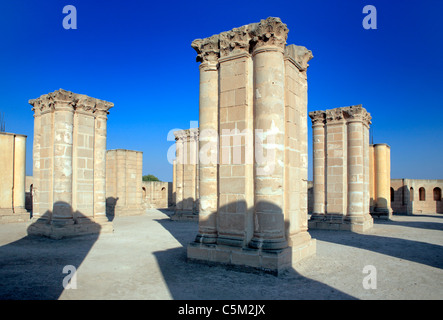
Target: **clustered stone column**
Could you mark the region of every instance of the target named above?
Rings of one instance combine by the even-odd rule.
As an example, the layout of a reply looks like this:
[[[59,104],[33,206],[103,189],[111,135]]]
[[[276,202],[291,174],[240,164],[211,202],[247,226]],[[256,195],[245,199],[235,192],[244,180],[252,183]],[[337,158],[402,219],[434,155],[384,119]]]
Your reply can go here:
[[[170,218],[174,220],[198,220],[198,193],[199,195],[198,182],[199,165],[198,160],[198,150],[199,132],[198,128],[187,129],[174,132],[176,139],[176,157],[174,167],[175,172],[173,173],[176,203],[175,212]]]
[[[26,172],[25,168],[26,150],[26,142],[27,136],[18,134],[0,132],[0,223],[22,222],[29,221],[30,215],[25,208],[25,184]]]
[[[306,70],[313,53],[302,46],[286,45],[288,29],[279,19],[271,17],[258,23],[249,24],[208,38],[195,40],[191,45],[197,52],[200,64],[200,157],[199,161],[200,205],[199,230],[194,242],[188,246],[188,259],[258,268],[277,273],[303,258],[315,253],[315,242],[307,231],[307,85]]]
[[[372,216],[386,219],[390,219],[392,215],[390,188],[391,184],[390,173],[390,146],[382,143],[383,144],[376,144],[370,145],[370,155],[369,159],[370,167],[370,209]]]
[[[139,151],[120,149],[106,151],[106,212],[109,217],[140,215],[144,213],[143,198],[142,179],[143,153]]]
[[[108,111],[113,105],[112,103],[67,91],[61,89],[29,101],[33,107],[34,115],[34,135],[33,166],[34,186],[33,209],[33,222],[28,229],[29,233],[58,238],[80,234],[112,231],[112,224],[106,217],[105,190],[106,182],[106,124]]]
[[[313,135],[313,181],[314,187],[313,212],[309,224],[309,228],[315,228],[358,231],[362,232],[372,227],[373,221],[369,213],[369,136],[370,114],[360,105],[338,108],[322,111],[315,111],[308,113],[312,121]]]

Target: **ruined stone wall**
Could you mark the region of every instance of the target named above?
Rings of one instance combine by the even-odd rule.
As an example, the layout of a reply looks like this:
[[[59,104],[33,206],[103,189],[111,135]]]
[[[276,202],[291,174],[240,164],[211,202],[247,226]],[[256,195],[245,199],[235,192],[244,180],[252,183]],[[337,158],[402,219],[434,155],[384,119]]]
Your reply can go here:
[[[422,179],[391,179],[391,185],[390,194],[391,206],[394,212],[395,213],[410,214],[443,213],[443,201],[441,197],[443,190],[443,180],[439,179],[434,180]]]
[[[142,180],[143,153],[139,151],[128,150],[124,149],[117,149],[115,150],[108,150],[106,154],[106,197],[107,215],[110,217],[118,216],[139,215],[144,213],[143,199]]]
[[[30,215],[25,208],[25,179],[26,141],[27,137],[24,135],[10,133],[0,132],[0,223],[18,222],[29,221]]]
[[[166,209],[172,206],[172,200],[171,195],[172,183],[168,182],[156,181],[142,181],[142,185],[143,201],[146,208],[151,208]]]

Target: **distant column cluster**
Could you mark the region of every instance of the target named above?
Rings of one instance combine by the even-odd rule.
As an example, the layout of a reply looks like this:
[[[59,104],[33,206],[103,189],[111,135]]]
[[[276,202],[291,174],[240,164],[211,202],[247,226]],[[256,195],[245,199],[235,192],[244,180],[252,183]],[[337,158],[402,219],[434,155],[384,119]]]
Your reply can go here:
[[[364,231],[372,227],[373,220],[369,213],[370,192],[369,138],[370,114],[360,105],[331,109],[324,111],[315,111],[308,113],[312,121],[313,135],[313,211],[309,224],[310,228]]]

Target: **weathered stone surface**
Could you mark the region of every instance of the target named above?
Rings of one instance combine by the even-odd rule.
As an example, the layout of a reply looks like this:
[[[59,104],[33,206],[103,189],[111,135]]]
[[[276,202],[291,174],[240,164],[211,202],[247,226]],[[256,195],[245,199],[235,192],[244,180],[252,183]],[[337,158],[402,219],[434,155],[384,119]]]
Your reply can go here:
[[[315,244],[307,231],[307,84],[306,75],[307,63],[312,57],[312,52],[301,46],[286,46],[288,27],[278,18],[272,17],[250,24],[203,39],[197,39],[191,44],[198,54],[197,59],[200,63],[200,146],[199,172],[200,197],[199,230],[195,242],[188,246],[188,259],[256,268],[277,273],[289,267],[296,261],[315,253]],[[176,162],[176,199],[178,204],[182,201],[180,176],[185,176],[186,169],[179,168]],[[177,145],[177,159],[181,159],[184,147]]]
[[[107,224],[106,209],[106,126],[108,110],[113,107],[112,103],[61,89],[29,101],[34,110],[33,183],[33,217],[29,232],[59,238],[58,233],[63,236],[76,235],[79,228],[70,226],[88,222],[92,225]],[[80,229],[95,232],[101,228],[91,227]],[[108,227],[100,230],[109,230]]]
[[[372,227],[372,218],[369,214],[370,190],[369,129],[371,115],[360,105],[331,109],[324,111],[314,111],[309,113],[312,122],[313,138],[313,213],[309,223],[309,228],[316,228],[338,230],[350,230],[360,232],[364,232]]]
[[[30,214],[25,207],[25,178],[26,141],[27,137],[24,135],[10,133],[0,132],[0,223],[24,222],[30,220]]]

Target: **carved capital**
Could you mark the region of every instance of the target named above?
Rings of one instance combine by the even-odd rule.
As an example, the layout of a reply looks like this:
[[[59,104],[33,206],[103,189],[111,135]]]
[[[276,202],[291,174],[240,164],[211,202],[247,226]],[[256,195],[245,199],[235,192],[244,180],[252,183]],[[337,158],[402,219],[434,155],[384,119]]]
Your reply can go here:
[[[29,102],[33,107],[34,115],[39,115],[44,112],[51,112],[60,108],[74,112],[80,112],[94,114],[97,110],[105,112],[105,116],[107,114],[109,109],[113,106],[113,103],[93,98],[82,94],[78,94],[61,89],[60,89],[51,93],[43,95],[36,99],[29,100]]]
[[[326,117],[326,122],[336,122],[343,121],[345,118],[343,112],[343,108],[337,108],[333,109],[330,109],[325,111]]]
[[[291,45],[289,45],[285,47],[285,56],[291,59],[300,71],[304,71],[308,68],[309,64],[308,63],[313,57],[312,51],[303,46]]]
[[[78,111],[84,113],[91,114],[91,116],[94,111],[95,105],[95,99],[87,96],[85,95],[78,95],[77,100],[76,107],[76,111]]]
[[[232,30],[225,32],[220,33],[220,57],[225,57],[232,54],[240,53],[244,52],[249,53],[250,34],[249,25],[246,25],[241,27],[232,29]]]
[[[109,113],[109,109],[110,109],[115,105],[112,103],[107,101],[96,99],[96,102],[94,110],[94,115],[97,117],[101,117],[106,118]]]
[[[261,20],[259,23],[251,24],[249,25],[251,30],[252,43],[254,44],[254,51],[263,47],[276,47],[283,51],[284,51],[289,30],[286,25],[287,24],[282,23],[280,19],[275,17],[270,17],[265,20]]]
[[[199,62],[204,62],[208,61],[215,62],[217,61],[220,55],[219,42],[219,35],[214,35],[204,39],[197,39],[193,41],[191,45],[197,52],[197,56],[196,61]]]
[[[312,126],[319,125],[324,125],[326,120],[326,115],[325,111],[311,111],[313,112],[309,112],[309,117],[311,118]]]
[[[360,105],[356,105],[343,108],[343,112],[348,122],[349,121],[359,121],[363,122],[367,127],[371,124],[371,120],[372,118],[365,108],[363,108],[361,104]]]

